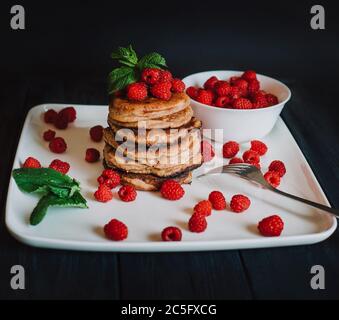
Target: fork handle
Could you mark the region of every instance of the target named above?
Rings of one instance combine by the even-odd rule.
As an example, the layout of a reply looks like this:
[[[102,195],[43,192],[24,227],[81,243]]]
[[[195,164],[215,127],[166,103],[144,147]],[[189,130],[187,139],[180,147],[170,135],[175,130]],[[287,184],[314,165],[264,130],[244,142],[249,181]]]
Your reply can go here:
[[[290,198],[296,200],[314,207],[319,209],[323,210],[332,214],[337,218],[339,219],[339,210],[334,208],[329,207],[315,202],[305,199],[302,198],[285,192],[274,188],[270,188],[270,190],[275,192],[279,194]]]

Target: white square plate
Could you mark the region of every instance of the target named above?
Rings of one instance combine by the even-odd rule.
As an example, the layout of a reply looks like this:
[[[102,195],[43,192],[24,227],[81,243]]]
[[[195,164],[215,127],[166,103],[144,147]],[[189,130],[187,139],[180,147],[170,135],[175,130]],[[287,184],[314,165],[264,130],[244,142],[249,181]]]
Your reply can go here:
[[[57,130],[57,136],[62,136],[69,146],[65,154],[58,155],[50,152],[47,143],[42,140],[42,133],[50,127],[43,122],[42,115],[45,110],[52,108],[58,110],[68,105],[61,104],[43,104],[35,107],[29,111],[23,129],[14,162],[13,168],[18,168],[29,155],[38,158],[43,166],[48,166],[53,159],[58,158],[71,164],[69,175],[80,181],[83,194],[88,201],[89,209],[50,208],[43,222],[37,226],[30,226],[28,221],[31,212],[39,199],[35,196],[22,193],[11,178],[7,199],[6,218],[6,225],[11,234],[20,241],[29,245],[48,248],[99,251],[147,252],[220,250],[298,245],[316,243],[329,237],[337,227],[336,219],[329,215],[316,209],[261,189],[240,178],[225,174],[193,180],[192,185],[185,185],[185,197],[178,201],[170,201],[163,199],[157,192],[139,192],[136,201],[129,203],[121,202],[115,192],[113,200],[105,204],[94,201],[93,194],[97,187],[96,179],[103,169],[101,161],[94,164],[87,163],[84,159],[86,149],[92,146],[102,151],[103,143],[91,142],[89,135],[89,128],[97,124],[106,125],[107,106],[76,105],[77,119],[67,130]],[[262,140],[268,145],[269,150],[262,160],[262,169],[265,171],[272,160],[279,159],[286,163],[287,171],[280,186],[282,190],[328,205],[327,200],[308,164],[283,121],[279,119],[273,131]],[[236,214],[227,209],[223,211],[214,211],[208,219],[208,228],[203,234],[196,234],[188,231],[187,224],[193,207],[199,200],[206,199],[212,190],[221,190],[225,195],[228,203],[232,195],[239,193],[247,194],[251,200],[251,207],[244,213]],[[267,238],[258,233],[256,226],[261,219],[272,214],[279,214],[285,222],[285,227],[281,237]],[[108,241],[104,236],[102,227],[113,217],[125,222],[129,229],[129,238],[121,242]],[[160,236],[162,229],[170,225],[181,227],[184,236],[181,242],[162,242]],[[195,176],[207,169],[222,165],[221,144],[215,146],[217,155],[212,161],[195,171]],[[249,145],[242,145],[241,151],[248,149]]]

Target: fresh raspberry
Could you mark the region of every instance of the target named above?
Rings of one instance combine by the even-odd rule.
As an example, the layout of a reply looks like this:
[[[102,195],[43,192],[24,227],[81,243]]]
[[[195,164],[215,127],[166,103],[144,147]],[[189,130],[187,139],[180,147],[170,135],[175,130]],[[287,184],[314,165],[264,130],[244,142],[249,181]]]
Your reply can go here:
[[[62,153],[66,151],[67,147],[67,145],[64,139],[60,137],[56,137],[50,141],[49,146],[50,151],[54,152],[55,153]]]
[[[24,168],[41,168],[41,166],[40,162],[36,159],[32,157],[28,157],[25,161],[22,166]]]
[[[104,184],[110,188],[111,189],[115,188],[116,187],[120,184],[120,176],[118,173],[111,169],[105,169],[102,173],[98,178],[97,180],[99,184]]]
[[[171,82],[167,81],[163,82],[163,81],[157,83],[151,87],[151,93],[153,96],[162,100],[170,100],[171,96],[172,96],[171,89],[172,85]]]
[[[229,104],[231,100],[230,99],[228,96],[221,96],[217,98],[215,102],[215,106],[218,107],[224,107],[228,105],[226,104]]]
[[[70,167],[69,163],[61,161],[62,160],[56,159],[50,163],[49,168],[51,168],[62,173],[62,174],[66,174],[69,171]]]
[[[251,202],[249,198],[243,195],[239,194],[233,196],[230,203],[230,207],[234,212],[238,213],[242,212],[246,210],[250,207]]]
[[[167,180],[162,184],[160,191],[163,197],[169,200],[178,200],[184,196],[185,192],[181,185],[176,181],[171,179]]]
[[[195,213],[194,213],[189,220],[188,225],[188,227],[191,232],[200,233],[206,230],[207,226],[207,222],[205,217],[206,216]]]
[[[107,238],[111,240],[118,241],[120,241],[126,239],[128,235],[128,229],[126,225],[122,222],[116,219],[112,219],[111,221],[104,226],[104,232]]]
[[[233,101],[232,105],[234,109],[250,109],[252,108],[252,104],[251,101],[245,98],[238,98]]]
[[[279,175],[278,172],[274,171],[269,171],[265,173],[264,177],[267,182],[272,186],[275,188],[277,188],[279,185],[281,180]]]
[[[161,74],[160,79],[161,82],[171,82],[173,78],[173,77],[170,71],[166,70],[161,70]]]
[[[208,198],[212,205],[213,209],[218,210],[222,210],[226,208],[226,201],[224,195],[219,191],[212,191],[209,195],[209,197]]]
[[[94,196],[97,201],[102,202],[107,202],[113,199],[113,194],[110,188],[108,187],[104,184],[100,184],[97,190],[95,191]]]
[[[210,77],[208,80],[207,79],[203,86],[206,90],[214,90],[216,83],[220,80],[215,76]]]
[[[255,162],[251,161],[249,162],[247,162],[247,163],[256,167],[260,170],[261,170],[261,166],[259,162]]]
[[[254,79],[248,82],[248,94],[251,95],[259,91],[260,87],[260,84],[258,80]]]
[[[210,201],[208,200],[202,200],[195,205],[194,210],[193,208],[194,213],[200,214],[206,216],[207,216],[211,215],[212,207],[212,205]]]
[[[240,98],[242,94],[239,88],[235,86],[231,86],[230,89],[230,91],[228,95],[232,100]]]
[[[51,129],[47,130],[43,133],[43,138],[44,140],[49,142],[50,141],[55,137],[56,133],[54,130],[49,130]]]
[[[229,164],[234,164],[243,163],[243,160],[241,158],[237,157],[232,157],[234,158],[230,159]]]
[[[208,141],[204,140],[202,141],[201,142],[201,150],[203,161],[203,162],[207,162],[211,161],[214,157],[215,156],[215,152],[213,147]]]
[[[247,81],[254,80],[256,80],[257,79],[256,74],[256,72],[252,70],[248,70],[244,72],[241,77],[243,77],[241,78]]]
[[[242,96],[246,96],[247,95],[248,87],[248,82],[246,80],[242,79],[238,79],[234,81],[234,86],[238,87],[240,89]]]
[[[100,142],[102,140],[103,134],[103,127],[100,125],[98,125],[91,128],[90,129],[89,133],[92,140],[96,142]]]
[[[86,151],[85,159],[86,161],[91,163],[96,162],[100,159],[100,153],[97,149],[93,148],[88,148]]]
[[[197,94],[196,99],[199,102],[204,104],[211,105],[213,101],[214,95],[212,91],[210,90],[208,90],[200,89]]]
[[[264,236],[271,237],[276,236],[280,236],[281,232],[282,232],[284,227],[284,223],[282,219],[277,215],[272,215],[261,220],[258,225],[258,229],[260,233]]]
[[[218,96],[225,96],[229,94],[231,89],[229,88],[231,88],[230,84],[226,81],[218,81],[215,85],[215,91]]]
[[[163,241],[181,241],[182,237],[182,233],[180,229],[176,227],[172,226],[171,226],[164,228],[161,234],[161,237]]]
[[[260,162],[260,158],[259,153],[253,150],[248,150],[244,152],[242,157],[245,163],[253,164],[254,163],[258,163]]]
[[[157,68],[144,68],[141,74],[141,80],[149,85],[152,85],[156,83],[160,80],[161,74],[161,70]]]
[[[55,127],[58,129],[62,129],[62,130],[67,128],[69,122],[67,113],[65,113],[59,112],[54,123]]]
[[[184,83],[181,79],[176,78],[172,80],[172,89],[171,87],[172,92],[177,93],[179,93],[184,92],[185,88],[185,84]]]
[[[196,99],[199,90],[196,88],[192,86],[191,86],[187,88],[186,91],[187,95],[193,99]]]
[[[135,200],[137,196],[137,192],[134,186],[128,185],[124,185],[119,189],[118,194],[121,200],[125,202],[130,202]]]
[[[237,76],[234,76],[230,78],[229,81],[230,85],[233,86],[234,86],[237,80],[241,78]]]
[[[268,104],[268,106],[272,106],[277,104],[279,103],[278,99],[275,95],[271,94],[266,94],[265,97]]]
[[[260,156],[261,156],[265,155],[268,149],[266,145],[266,144],[261,141],[257,140],[252,140],[251,142],[251,146],[250,150],[256,151],[259,155]]]
[[[223,150],[222,150],[224,159],[225,158],[233,158],[238,153],[240,148],[238,143],[234,141],[228,141],[230,142],[226,142],[223,146]]]
[[[260,108],[265,108],[269,106],[267,101],[265,97],[266,96],[258,96],[257,98],[253,99],[252,100],[252,105],[253,109]]]
[[[74,122],[76,118],[76,111],[74,107],[67,107],[60,110],[59,114],[63,115],[67,120],[69,122]]]
[[[126,89],[127,91],[127,97],[129,100],[140,101],[144,100],[147,96],[147,88],[145,84],[140,82],[136,82],[128,85]]]
[[[284,176],[286,172],[286,168],[283,162],[279,160],[273,160],[269,166],[269,171],[275,171],[280,175],[278,176],[282,177]]]
[[[55,124],[54,123],[57,117],[58,113],[53,109],[51,109],[47,110],[44,114],[44,119],[45,123]]]

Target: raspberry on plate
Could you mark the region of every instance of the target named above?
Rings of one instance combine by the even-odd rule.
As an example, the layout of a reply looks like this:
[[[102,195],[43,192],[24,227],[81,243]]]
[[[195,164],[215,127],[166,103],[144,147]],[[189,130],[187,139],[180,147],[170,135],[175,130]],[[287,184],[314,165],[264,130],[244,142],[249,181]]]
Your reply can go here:
[[[283,162],[279,160],[273,160],[269,166],[269,171],[274,171],[278,172],[279,176],[282,177],[286,174],[286,168]]]
[[[192,86],[191,86],[187,88],[186,91],[187,94],[190,98],[195,99],[196,99],[196,98],[198,94],[198,89]]]
[[[215,76],[210,77],[208,80],[207,79],[203,86],[206,90],[214,90],[216,83],[220,80]]]
[[[166,70],[161,70],[160,81],[163,82],[171,82],[173,78],[173,77],[170,71]]]
[[[194,213],[189,220],[188,225],[188,227],[191,232],[200,233],[206,230],[207,226],[207,221],[204,215],[199,215],[201,214]]]
[[[118,194],[121,200],[125,202],[130,202],[135,200],[137,196],[137,192],[134,186],[128,185],[124,185],[119,189]]]
[[[215,156],[215,152],[213,147],[208,141],[204,140],[202,141],[201,142],[201,152],[203,160],[203,162],[208,162],[212,160]]]
[[[184,83],[181,79],[176,78],[172,80],[172,89],[171,87],[172,92],[177,93],[179,93],[184,92],[185,88],[185,84]]]
[[[275,188],[277,188],[279,185],[281,180],[278,172],[274,171],[269,171],[265,173],[264,177],[267,182],[272,186]]]
[[[210,90],[199,89],[197,95],[195,99],[199,102],[203,104],[211,105],[213,101],[214,95],[212,91]]]
[[[76,119],[76,112],[75,108],[70,106],[70,107],[63,108],[63,109],[59,111],[59,115],[63,116],[66,120],[67,118],[67,122],[74,122]]]
[[[43,138],[44,140],[49,142],[55,137],[56,133],[54,130],[49,130],[51,129],[47,130],[43,133]]]
[[[98,178],[97,180],[99,184],[104,184],[110,188],[111,189],[115,188],[116,187],[120,184],[120,176],[118,173],[111,169],[104,169],[102,173]]]
[[[176,181],[171,179],[169,179],[162,183],[162,185],[160,191],[163,197],[169,200],[178,200],[184,196],[185,192],[181,185]]]
[[[232,107],[235,109],[252,109],[252,103],[249,99],[243,98],[236,98],[238,99],[234,99],[232,103]]]
[[[160,80],[161,72],[161,70],[157,68],[144,68],[141,74],[141,80],[149,85],[152,85],[156,83]]]
[[[41,166],[40,162],[36,159],[32,157],[28,157],[24,162],[22,166],[24,168],[41,168]]]
[[[251,142],[251,146],[250,150],[252,150],[256,152],[261,156],[265,155],[268,149],[266,144],[261,141],[257,140],[252,140]]]
[[[62,130],[67,128],[68,126],[69,121],[68,119],[68,115],[64,113],[60,112],[59,112],[54,123],[55,127],[58,129]]]
[[[229,164],[233,164],[242,163],[244,162],[241,158],[237,157],[233,157],[235,158],[230,159]]]
[[[241,77],[243,77],[241,78],[247,81],[254,80],[256,80],[257,79],[256,74],[256,72],[252,70],[248,70],[244,72]]]
[[[118,241],[120,241],[126,239],[128,235],[128,229],[126,225],[122,222],[116,219],[112,219],[111,221],[104,226],[104,232],[107,238],[111,240]]]
[[[52,152],[57,153],[62,153],[66,151],[67,147],[67,145],[65,141],[62,137],[55,137],[55,138],[51,140],[49,144],[49,148]]]
[[[150,90],[152,95],[157,98],[163,100],[170,100],[172,96],[171,90],[172,86],[171,82],[167,81],[160,81],[162,82],[158,82],[152,86]]]
[[[219,191],[212,191],[209,195],[209,197],[208,198],[212,205],[213,209],[218,210],[222,210],[226,208],[226,201],[224,195]]]
[[[239,213],[244,211],[248,209],[251,203],[250,199],[247,197],[243,195],[239,194],[233,196],[230,203],[230,207],[234,212]]]
[[[89,133],[92,140],[96,142],[100,142],[102,140],[103,134],[103,127],[101,125],[97,125],[95,126],[90,128],[90,129]]]
[[[212,207],[212,205],[210,201],[208,200],[202,200],[195,205],[194,210],[193,208],[194,213],[200,214],[206,216],[207,216],[211,215]]]
[[[113,194],[110,188],[108,187],[104,184],[100,184],[97,190],[95,191],[94,196],[97,201],[102,202],[107,202],[113,199]]]
[[[44,114],[44,119],[45,123],[54,124],[55,121],[57,117],[58,113],[53,109],[51,109],[47,110]]]
[[[55,159],[50,163],[49,168],[51,168],[62,173],[62,174],[66,174],[69,171],[70,167],[69,163],[62,161],[58,159]]]
[[[251,149],[244,152],[242,157],[245,163],[253,164],[254,163],[258,163],[260,162],[260,158],[259,153]]]
[[[164,228],[161,234],[161,237],[163,241],[181,241],[182,237],[182,233],[180,229],[176,227],[172,226],[171,226]]]
[[[146,83],[136,82],[128,85],[126,91],[127,89],[127,97],[129,100],[140,101],[144,100],[147,96],[147,88],[145,84]]]
[[[100,158],[100,153],[97,149],[93,148],[88,148],[86,151],[85,160],[90,163],[92,163],[97,162]]]
[[[261,234],[268,237],[280,236],[282,231],[284,227],[284,223],[282,219],[277,215],[272,215],[261,220],[258,224],[258,229]]]
[[[226,142],[223,146],[222,153],[223,151],[223,157],[226,158],[231,158],[235,157],[237,153],[238,153],[240,148],[238,143],[234,141],[228,141],[230,142]]]

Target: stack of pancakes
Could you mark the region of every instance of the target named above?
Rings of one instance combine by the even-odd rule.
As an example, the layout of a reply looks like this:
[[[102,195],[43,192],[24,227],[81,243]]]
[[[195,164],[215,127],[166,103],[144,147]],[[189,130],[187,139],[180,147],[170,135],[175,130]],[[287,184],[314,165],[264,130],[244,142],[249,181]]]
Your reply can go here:
[[[109,105],[108,126],[104,131],[105,146],[104,151],[104,165],[119,172],[121,177],[122,184],[134,185],[138,190],[158,190],[163,182],[168,179],[173,179],[181,183],[190,183],[192,178],[192,171],[203,163],[200,148],[200,134],[201,122],[194,117],[189,98],[185,93],[175,93],[169,101],[162,100],[150,97],[141,102],[132,101],[119,97],[112,98]]]

